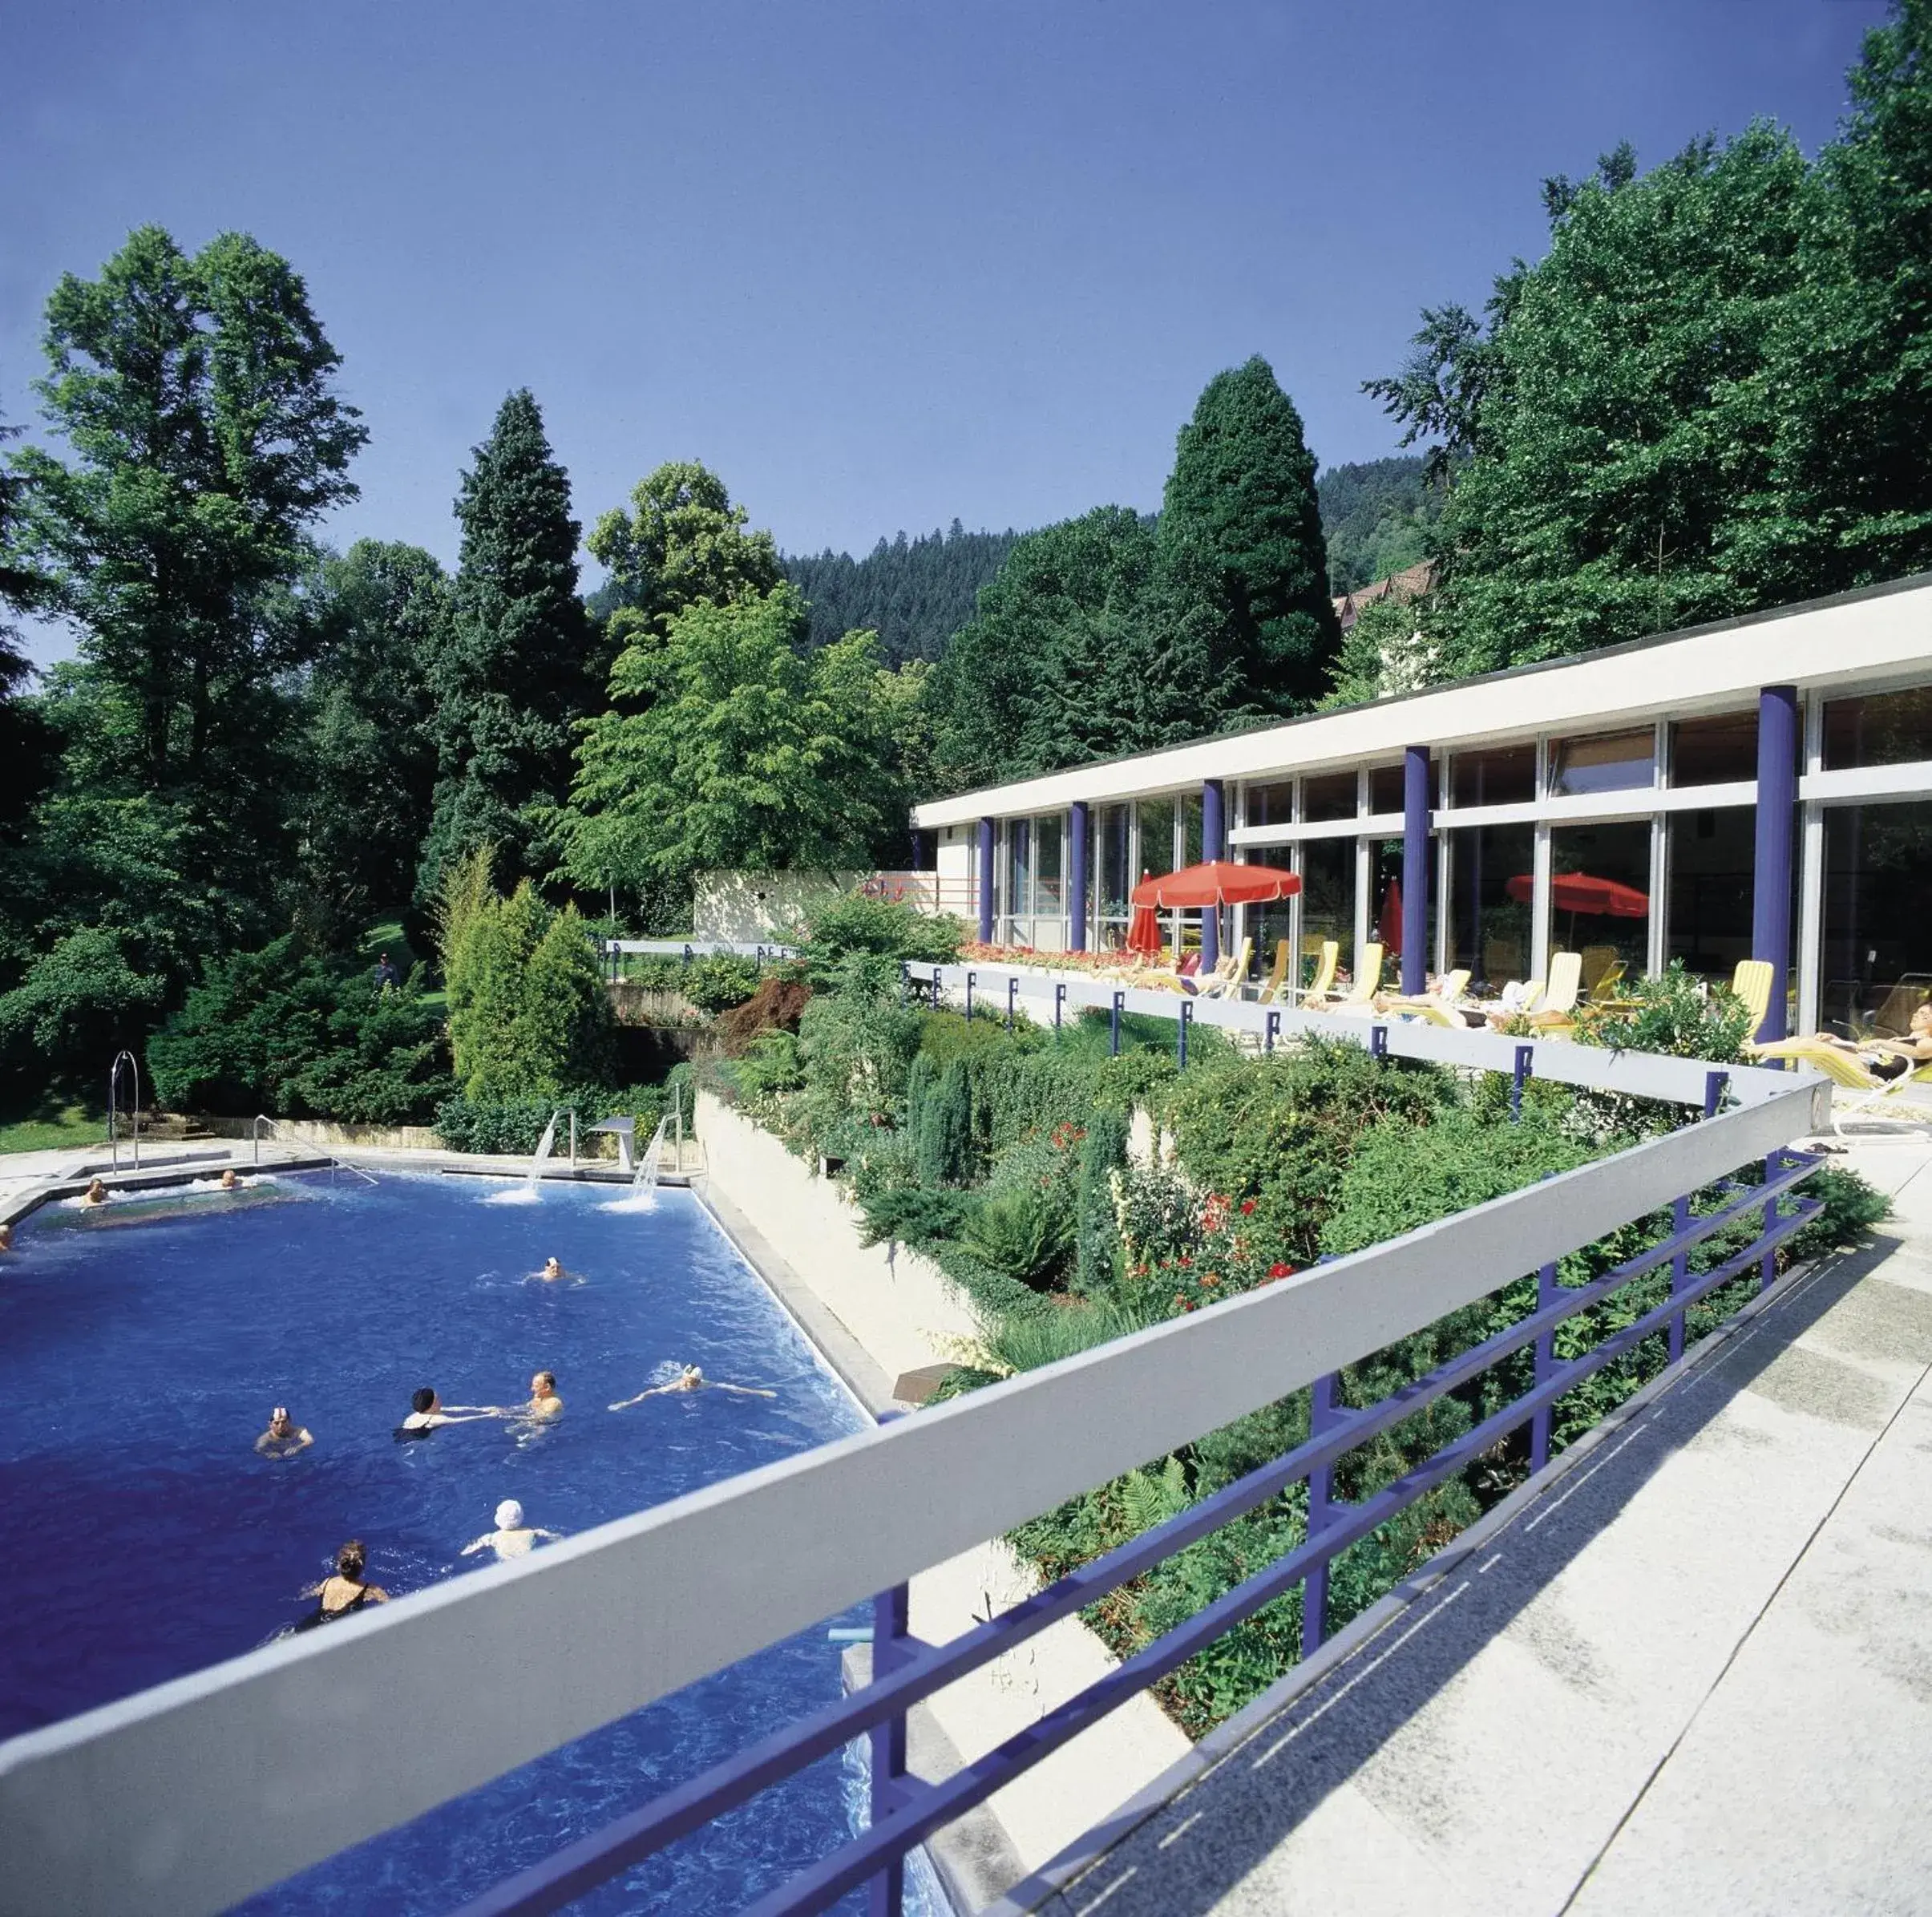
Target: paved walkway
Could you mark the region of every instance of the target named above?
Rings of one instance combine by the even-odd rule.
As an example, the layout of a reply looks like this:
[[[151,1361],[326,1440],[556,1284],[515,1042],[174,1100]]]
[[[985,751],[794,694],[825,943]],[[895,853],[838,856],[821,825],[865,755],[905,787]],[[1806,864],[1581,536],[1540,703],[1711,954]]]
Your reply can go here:
[[[1422,1595],[1282,1705],[1257,1708],[1194,1753],[1188,1787],[1114,1821],[1118,1840],[1091,1867],[1033,1881],[1000,1909],[1126,1917],[1396,1914],[1861,1913],[1932,1911],[1932,1152],[1921,1142],[1860,1144],[1851,1162],[1894,1194],[1896,1213],[1872,1245],[1800,1280],[1495,1527]]]

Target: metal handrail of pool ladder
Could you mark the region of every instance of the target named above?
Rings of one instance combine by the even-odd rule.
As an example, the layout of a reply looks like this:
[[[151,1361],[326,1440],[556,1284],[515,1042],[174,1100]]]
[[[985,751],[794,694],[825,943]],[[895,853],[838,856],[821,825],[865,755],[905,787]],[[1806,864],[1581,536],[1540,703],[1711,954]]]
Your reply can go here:
[[[265,1124],[273,1131],[278,1122],[269,1115],[257,1113],[251,1121],[251,1136],[253,1148],[253,1162],[259,1167],[260,1162],[261,1127]],[[380,1181],[365,1171],[325,1151],[321,1154],[334,1168],[348,1171],[373,1185],[378,1185]]]
[[[132,1120],[132,1165],[135,1171],[139,1171],[139,1062],[131,1050],[124,1049],[115,1055],[110,1069],[107,1098],[107,1116],[111,1169],[118,1174],[117,1088],[122,1062],[125,1061],[133,1078],[133,1098],[131,1110]]]

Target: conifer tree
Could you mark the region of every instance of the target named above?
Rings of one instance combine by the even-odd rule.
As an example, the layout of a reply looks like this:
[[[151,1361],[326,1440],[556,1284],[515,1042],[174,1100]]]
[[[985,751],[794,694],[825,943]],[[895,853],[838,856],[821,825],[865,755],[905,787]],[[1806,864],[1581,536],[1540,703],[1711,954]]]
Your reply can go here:
[[[510,1047],[511,1070],[523,1091],[554,1095],[569,1087],[600,1078],[608,1062],[609,1003],[584,920],[572,904],[553,916],[527,961]]]
[[[1340,640],[1339,625],[1328,592],[1326,552],[1315,488],[1315,460],[1305,445],[1301,418],[1266,360],[1259,356],[1211,379],[1178,437],[1175,463],[1165,491],[1160,535],[1170,549],[1190,548],[1215,577],[1235,629],[1235,649],[1223,670],[1245,674],[1247,684],[1222,701],[1231,707],[1254,702],[1274,712],[1306,709],[1320,697]]]
[[[418,874],[418,897],[434,896],[447,863],[484,841],[499,844],[512,870],[531,871],[540,814],[561,801],[568,782],[574,723],[595,703],[589,626],[577,592],[578,524],[571,516],[568,475],[552,456],[536,401],[521,389],[503,401],[489,439],[477,449],[455,508],[463,528],[452,632],[439,676],[439,776],[432,822]]]

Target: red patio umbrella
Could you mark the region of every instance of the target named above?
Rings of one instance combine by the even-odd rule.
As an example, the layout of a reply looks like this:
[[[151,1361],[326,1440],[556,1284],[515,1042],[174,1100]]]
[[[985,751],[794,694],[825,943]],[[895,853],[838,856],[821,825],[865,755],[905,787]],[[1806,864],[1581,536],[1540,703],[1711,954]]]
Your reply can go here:
[[[1211,908],[1223,905],[1268,903],[1284,899],[1301,890],[1301,880],[1290,871],[1260,865],[1216,859],[1165,875],[1144,877],[1130,894],[1135,908],[1177,909]]]
[[[1158,956],[1162,944],[1158,912],[1151,904],[1143,906],[1137,904],[1133,910],[1126,940],[1126,948],[1152,957]]]
[[[1399,880],[1392,879],[1386,890],[1378,923],[1377,936],[1387,952],[1399,954],[1402,948],[1402,900]]]
[[[1553,875],[1551,884],[1552,903],[1557,908],[1573,913],[1637,918],[1647,916],[1650,908],[1649,895],[1619,882],[1578,872]],[[1510,879],[1505,889],[1511,900],[1526,904],[1533,900],[1534,875],[1525,874]]]

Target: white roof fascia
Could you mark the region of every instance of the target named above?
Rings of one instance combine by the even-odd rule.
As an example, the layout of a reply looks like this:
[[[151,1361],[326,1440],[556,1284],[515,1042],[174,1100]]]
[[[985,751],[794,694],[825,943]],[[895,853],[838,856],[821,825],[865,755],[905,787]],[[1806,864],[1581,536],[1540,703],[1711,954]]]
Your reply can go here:
[[[1698,631],[1675,640],[1637,642],[1562,663],[1493,674],[1399,698],[1207,739],[1116,761],[1091,764],[917,806],[912,823],[923,828],[1061,809],[1077,799],[1097,804],[1196,789],[1206,780],[1277,778],[1384,759],[1413,744],[1441,750],[1474,743],[1492,745],[1570,729],[1599,730],[1749,704],[1764,686],[1791,684],[1805,691],[1883,678],[1932,677],[1932,582],[1875,592]]]

